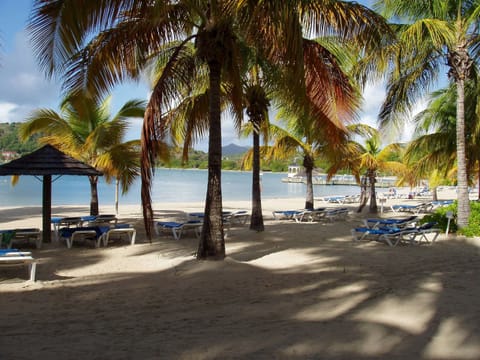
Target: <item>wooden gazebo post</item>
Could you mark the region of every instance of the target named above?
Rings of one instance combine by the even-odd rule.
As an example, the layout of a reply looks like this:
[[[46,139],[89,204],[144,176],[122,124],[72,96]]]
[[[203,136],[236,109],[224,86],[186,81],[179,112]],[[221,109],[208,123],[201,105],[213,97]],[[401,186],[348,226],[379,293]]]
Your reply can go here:
[[[43,175],[43,194],[42,198],[43,206],[43,217],[42,215],[43,228],[42,235],[44,244],[51,241],[51,204],[52,182],[52,175]]]

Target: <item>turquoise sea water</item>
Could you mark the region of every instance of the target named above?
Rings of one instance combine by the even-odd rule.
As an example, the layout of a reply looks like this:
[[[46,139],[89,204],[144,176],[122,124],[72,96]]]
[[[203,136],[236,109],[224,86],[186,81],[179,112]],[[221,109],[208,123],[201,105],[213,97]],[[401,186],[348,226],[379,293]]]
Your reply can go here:
[[[170,202],[197,202],[205,200],[207,184],[207,170],[156,169],[152,192],[153,203]],[[40,206],[42,202],[42,182],[31,176],[21,176],[18,184],[14,188],[10,184],[10,177],[0,177],[0,206]],[[57,178],[53,177],[52,192],[52,205],[64,205],[89,204],[90,196],[90,185],[87,177],[79,176],[64,176]],[[262,174],[262,198],[266,199],[277,198],[300,198],[305,196],[305,185],[301,183],[284,183],[280,180],[288,175],[284,173],[267,173]],[[252,172],[222,171],[222,193],[224,201],[251,200]],[[314,185],[314,194],[315,198],[330,195],[345,195],[358,194],[360,190],[358,186],[326,185]],[[115,183],[107,184],[101,177],[98,188],[100,205],[113,205],[115,201]],[[131,187],[128,193],[119,197],[119,204],[140,204],[140,178]]]

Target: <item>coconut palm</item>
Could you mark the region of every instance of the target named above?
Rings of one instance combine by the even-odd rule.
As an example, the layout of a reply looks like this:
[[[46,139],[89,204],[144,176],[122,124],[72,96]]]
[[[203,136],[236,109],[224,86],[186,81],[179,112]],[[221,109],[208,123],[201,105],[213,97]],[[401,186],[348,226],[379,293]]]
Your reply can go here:
[[[383,0],[376,2],[375,7],[381,10],[389,18],[402,20],[403,24],[397,26],[399,33],[399,42],[388,81],[387,97],[381,112],[381,118],[384,123],[398,120],[436,80],[445,63],[447,64],[448,76],[456,85],[457,92],[456,109],[456,137],[458,201],[458,226],[467,226],[470,209],[469,205],[465,137],[465,83],[472,75],[472,70],[478,63],[479,38],[478,33],[480,1],[448,0],[430,0],[426,1],[406,0]]]
[[[361,212],[368,201],[370,199],[369,213],[377,213],[378,209],[376,199],[376,179],[380,172],[400,175],[405,172],[405,165],[398,161],[392,160],[401,150],[401,145],[397,143],[389,144],[383,147],[381,141],[381,135],[379,131],[367,125],[361,124],[349,125],[350,134],[351,138],[343,147],[338,149],[337,156],[332,165],[327,171],[328,177],[332,176],[341,170],[347,170],[351,172],[361,184],[362,188],[360,205],[358,211]],[[352,139],[356,135],[360,135],[365,138],[364,145]]]
[[[252,76],[251,82],[247,86],[245,90],[246,113],[251,124],[253,142],[252,153],[252,210],[250,222],[250,229],[257,231],[264,231],[264,226],[262,209],[261,196],[260,171],[261,171],[260,162],[261,158],[260,154],[261,150],[260,145],[260,136],[263,132],[266,141],[268,141],[268,134],[264,131],[267,127],[268,121],[268,110],[270,101],[259,76]],[[259,74],[254,72],[254,74]]]
[[[165,56],[167,60],[165,71],[154,85],[145,115],[142,136],[142,199],[147,236],[151,235],[151,220],[152,216],[150,186],[157,153],[154,146],[158,140],[164,140],[169,129],[162,116],[179,100],[176,84],[186,88],[200,67],[208,69],[208,113],[209,165],[204,224],[197,257],[219,259],[225,256],[224,233],[222,223],[221,162],[221,83],[228,80],[233,107],[240,115],[242,108],[240,69],[239,38],[258,50],[264,58],[283,67],[285,80],[290,82],[290,94],[306,94],[303,62],[304,44],[302,40],[304,33],[315,36],[334,33],[345,41],[354,41],[364,46],[363,50],[369,52],[388,31],[381,17],[367,8],[356,3],[333,1],[320,4],[316,1],[242,1],[226,0],[220,1],[114,0],[81,2],[65,0],[49,1],[35,0],[30,25],[35,54],[48,75],[57,74],[63,77],[65,87],[70,91],[86,87],[91,94],[101,94],[127,78],[137,78],[153,57]],[[195,46],[195,53],[187,63],[179,63],[182,52],[193,42]],[[308,88],[309,93],[322,96],[322,81]],[[167,51],[166,44],[172,44]]]
[[[457,158],[456,145],[456,110],[457,90],[455,84],[451,84],[447,87],[434,92],[426,109],[415,117],[416,126],[415,139],[410,142],[405,153],[406,160],[414,166],[417,176],[428,176],[438,170],[444,179],[452,172],[456,172],[457,167],[456,162]],[[466,165],[469,184],[473,182],[474,175],[478,170],[480,162],[480,129],[478,115],[479,103],[478,99],[480,94],[477,81],[467,81],[465,89],[465,111],[466,147],[467,160]]]
[[[305,170],[306,178],[306,190],[305,209],[314,209],[313,172],[315,165],[315,160],[319,158],[327,159],[332,158],[336,148],[340,144],[345,140],[346,132],[345,128],[325,119],[322,127],[318,127],[316,122],[311,119],[308,114],[304,114],[303,118],[298,115],[294,115],[288,112],[289,108],[284,108],[278,115],[279,120],[285,125],[270,124],[269,129],[269,137],[274,143],[264,150],[267,158],[284,159],[289,159],[301,152],[303,159],[303,166]]]
[[[107,97],[104,101],[98,102],[91,98],[82,94],[74,94],[66,97],[61,104],[59,113],[51,109],[39,109],[33,112],[20,127],[20,137],[25,140],[34,134],[40,134],[39,142],[51,144],[65,153],[90,165],[103,172],[107,182],[114,178],[119,179],[123,192],[126,192],[133,181],[139,174],[140,168],[139,164],[140,144],[138,140],[122,142],[128,128],[128,118],[136,117],[143,118],[146,105],[144,101],[136,100],[128,101],[114,116],[110,115],[109,109],[111,97]],[[89,176],[91,192],[90,215],[98,215],[98,194],[97,190],[98,176]]]

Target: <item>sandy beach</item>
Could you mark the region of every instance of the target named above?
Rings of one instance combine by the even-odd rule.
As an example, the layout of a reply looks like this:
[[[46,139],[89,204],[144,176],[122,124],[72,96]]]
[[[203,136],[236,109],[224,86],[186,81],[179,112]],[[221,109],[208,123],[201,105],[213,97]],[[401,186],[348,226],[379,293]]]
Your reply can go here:
[[[36,283],[28,283],[25,269],[0,269],[0,359],[480,359],[479,269],[480,240],[441,235],[434,245],[389,247],[377,242],[353,242],[349,231],[370,214],[355,212],[357,204],[346,205],[352,209],[347,219],[332,222],[296,223],[290,220],[273,220],[272,211],[303,208],[304,198],[264,200],[265,232],[259,233],[249,230],[247,225],[235,225],[228,230],[226,240],[227,258],[223,261],[196,261],[195,255],[199,240],[189,234],[176,241],[171,235],[157,236],[151,244],[146,241],[140,206],[120,206],[119,221],[133,223],[138,231],[136,245],[119,244],[98,248],[78,245],[69,250],[63,245],[45,244],[41,250],[31,249],[38,262]],[[37,207],[0,208],[2,228],[23,227],[41,227],[41,209]],[[158,219],[179,219],[185,211],[204,211],[201,203],[161,203],[154,207]],[[70,216],[88,213],[88,206],[66,206],[52,208],[52,215]],[[251,209],[250,201],[232,203],[224,202],[224,209]],[[408,200],[387,200],[385,211],[393,201],[419,203],[420,199]],[[113,207],[101,207],[101,213],[113,213]],[[446,199],[453,194],[439,194]],[[393,216],[390,211],[380,216]],[[317,200],[316,206],[326,206]]]

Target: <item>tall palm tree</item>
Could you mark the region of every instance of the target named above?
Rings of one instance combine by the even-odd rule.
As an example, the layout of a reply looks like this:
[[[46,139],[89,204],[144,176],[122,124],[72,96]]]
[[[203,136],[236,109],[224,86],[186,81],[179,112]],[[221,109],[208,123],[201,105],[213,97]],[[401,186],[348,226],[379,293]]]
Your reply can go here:
[[[260,165],[261,158],[260,137],[262,133],[266,136],[269,136],[261,129],[265,129],[268,122],[268,111],[270,103],[267,93],[262,85],[261,79],[257,76],[252,76],[251,82],[247,86],[245,90],[246,113],[251,123],[253,143],[252,152],[252,212],[250,222],[250,229],[257,231],[264,231],[264,225],[261,198],[261,186],[260,181],[261,163]]]
[[[409,144],[405,153],[405,159],[415,167],[417,176],[427,176],[438,170],[444,179],[452,172],[456,172],[457,168],[456,135],[456,110],[457,90],[455,84],[451,84],[447,87],[434,92],[426,109],[415,117],[416,127],[416,137]],[[472,183],[480,163],[480,135],[479,110],[480,104],[479,100],[480,92],[477,81],[470,80],[466,82],[465,93],[465,114],[466,142],[466,159],[467,177],[470,185]]]
[[[208,109],[209,165],[204,224],[197,254],[198,258],[222,259],[226,255],[222,222],[221,165],[221,83],[228,79],[233,107],[238,114],[242,112],[241,95],[239,38],[258,50],[264,58],[283,67],[284,77],[290,84],[290,94],[306,94],[303,61],[303,33],[315,36],[334,33],[343,40],[355,41],[363,46],[364,51],[371,51],[388,30],[382,18],[364,6],[352,2],[331,1],[320,4],[316,1],[276,1],[206,0],[202,1],[182,0],[112,0],[83,2],[64,0],[49,1],[35,0],[30,25],[35,54],[47,74],[57,74],[63,77],[65,87],[70,91],[86,87],[91,94],[100,94],[127,78],[138,78],[142,70],[157,56],[167,56],[167,65],[162,75],[154,85],[145,115],[142,136],[142,199],[147,236],[151,236],[151,209],[150,186],[157,154],[154,144],[159,140],[163,140],[168,129],[163,116],[179,99],[175,84],[180,83],[185,89],[200,67],[206,67],[209,79],[208,90]],[[195,47],[195,54],[188,63],[179,63],[180,54],[193,42]],[[307,88],[309,93],[321,96],[323,83],[318,81]],[[172,44],[167,52],[166,44]]]
[[[349,125],[351,139],[337,152],[337,157],[327,172],[329,177],[341,170],[349,170],[356,177],[357,182],[361,182],[362,189],[360,205],[358,211],[361,212],[368,201],[370,199],[369,213],[378,213],[378,208],[376,198],[376,179],[380,171],[393,174],[400,175],[405,172],[405,165],[398,161],[392,160],[392,158],[400,153],[401,149],[400,144],[395,143],[382,147],[381,139],[381,135],[379,131],[367,125],[361,124]],[[365,139],[364,145],[352,139],[356,135],[362,135]]]
[[[112,117],[109,111],[110,97],[99,103],[92,98],[83,94],[74,94],[66,97],[61,104],[59,113],[51,109],[39,109],[33,112],[20,127],[20,137],[25,140],[34,134],[41,134],[38,142],[51,144],[69,155],[86,163],[103,172],[108,183],[114,177],[120,180],[123,192],[126,192],[133,181],[139,174],[140,170],[139,156],[140,152],[140,144],[138,140],[122,142],[128,128],[128,118],[136,117],[143,118],[146,105],[144,101],[136,100],[129,101]],[[90,215],[98,215],[98,194],[97,190],[98,176],[89,176],[91,193],[90,210]]]
[[[389,75],[386,101],[380,115],[383,123],[400,119],[423,92],[427,91],[437,78],[445,63],[447,64],[449,78],[456,84],[457,93],[456,110],[456,143],[457,159],[458,215],[457,222],[460,228],[467,225],[470,209],[468,191],[465,136],[465,83],[471,76],[473,67],[478,64],[479,37],[478,32],[480,5],[480,0],[430,0],[426,1],[406,0],[384,0],[376,2],[375,7],[381,10],[388,18],[399,19],[405,22],[397,26],[399,33],[399,41],[392,70]]]

